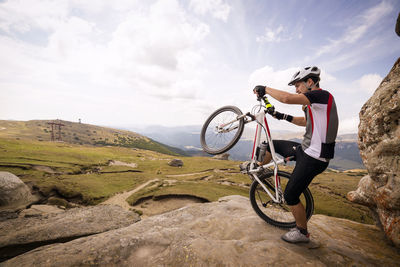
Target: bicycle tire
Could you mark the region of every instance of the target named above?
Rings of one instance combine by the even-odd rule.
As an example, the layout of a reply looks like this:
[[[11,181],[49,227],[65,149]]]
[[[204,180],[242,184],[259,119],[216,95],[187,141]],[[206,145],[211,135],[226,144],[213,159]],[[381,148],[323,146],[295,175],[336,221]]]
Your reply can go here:
[[[219,135],[215,138],[225,138],[225,143],[227,144],[222,144],[221,147],[213,147],[211,144],[211,140],[208,140],[208,136],[210,133],[207,133],[211,124],[211,131],[212,131],[212,124],[218,124],[227,123],[229,120],[222,122],[218,122],[217,116],[221,115],[223,113],[232,113],[231,120],[236,116],[233,115],[239,116],[243,114],[240,109],[234,106],[224,106],[211,114],[204,124],[202,128],[200,139],[203,150],[208,153],[214,155],[220,154],[225,152],[232,148],[239,140],[243,132],[244,126],[244,120],[242,119],[238,120],[237,130],[234,134],[230,134],[230,132],[226,133],[219,133],[211,132],[211,134]],[[226,138],[227,137],[230,139],[226,140]],[[228,136],[231,135],[231,137]]]
[[[261,186],[255,179],[250,188],[250,201],[252,206],[255,211],[263,220],[272,225],[281,228],[292,228],[296,226],[295,220],[289,209],[282,206],[286,204],[279,204],[271,203],[267,205],[269,203],[261,203],[263,202],[262,198],[260,201],[260,193],[262,193],[265,199],[271,199]],[[306,188],[300,197],[302,203],[306,210],[306,217],[308,221],[313,214],[314,208],[314,203],[312,195],[309,189]],[[282,171],[278,171],[278,176],[280,176],[281,180],[282,191],[284,191],[286,185],[292,174]],[[273,178],[273,173],[268,173],[260,177],[260,179],[275,195],[274,185],[264,181],[269,177]],[[283,212],[279,212],[278,209],[283,209]],[[282,217],[287,217],[288,219],[283,220]],[[259,200],[256,198],[259,197]]]

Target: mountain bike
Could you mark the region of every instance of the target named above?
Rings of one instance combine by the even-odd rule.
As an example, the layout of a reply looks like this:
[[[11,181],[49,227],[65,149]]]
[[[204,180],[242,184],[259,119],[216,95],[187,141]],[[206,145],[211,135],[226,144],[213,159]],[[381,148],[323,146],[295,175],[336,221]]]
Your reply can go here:
[[[283,193],[290,178],[291,174],[287,172],[279,170],[279,165],[284,164],[293,159],[293,157],[285,158],[280,158],[276,155],[266,116],[267,113],[272,115],[274,111],[274,107],[270,104],[267,97],[258,98],[259,104],[252,108],[252,112],[242,113],[240,109],[234,106],[225,106],[217,110],[209,116],[202,128],[200,139],[203,150],[208,153],[214,155],[224,153],[233,147],[240,139],[244,129],[244,125],[253,121],[257,123],[250,162],[245,172],[249,176],[252,181],[249,194],[251,204],[256,213],[266,222],[277,227],[284,228],[292,228],[296,226],[295,220],[288,206],[285,202]],[[307,220],[312,216],[314,208],[314,201],[310,191],[307,187],[299,198],[305,208]],[[270,163],[260,166],[256,162],[262,162],[265,151],[266,142],[261,142],[262,129],[263,129],[272,155],[272,159]]]

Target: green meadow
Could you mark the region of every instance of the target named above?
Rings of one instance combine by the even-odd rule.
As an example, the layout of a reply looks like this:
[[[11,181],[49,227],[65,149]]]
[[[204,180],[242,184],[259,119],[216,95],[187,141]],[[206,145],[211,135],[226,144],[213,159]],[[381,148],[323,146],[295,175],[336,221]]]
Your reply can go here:
[[[60,142],[34,141],[0,138],[0,171],[7,171],[12,172],[41,194],[44,199],[55,194],[69,201],[85,205],[95,205],[107,199],[117,193],[131,190],[147,181],[156,179],[158,180],[127,198],[128,203],[133,204],[149,198],[157,199],[169,195],[177,196],[181,195],[196,197],[205,201],[215,201],[221,197],[229,195],[240,195],[247,196],[251,180],[245,175],[240,173],[238,169],[239,162],[218,160],[204,157],[178,157],[148,150],[114,146],[99,146],[72,144]],[[348,191],[355,190],[360,179],[364,175],[363,171],[351,173],[347,173],[328,170],[315,178],[310,187],[314,197],[315,205],[315,213],[349,219],[365,223],[374,223],[367,208],[350,202],[345,198]],[[183,167],[172,167],[167,164],[172,158],[180,158],[184,163]],[[110,165],[110,161],[119,161],[127,163],[135,163],[135,167],[126,166]],[[283,166],[283,170],[290,171],[291,167]]]

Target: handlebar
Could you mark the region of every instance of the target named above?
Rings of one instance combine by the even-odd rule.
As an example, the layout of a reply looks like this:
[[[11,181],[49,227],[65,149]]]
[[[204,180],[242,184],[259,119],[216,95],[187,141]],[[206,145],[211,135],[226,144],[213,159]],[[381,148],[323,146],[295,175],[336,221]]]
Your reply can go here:
[[[274,113],[275,109],[273,105],[271,104],[266,96],[265,96],[262,98],[265,104],[266,109],[265,112],[266,113],[270,114],[271,116]]]

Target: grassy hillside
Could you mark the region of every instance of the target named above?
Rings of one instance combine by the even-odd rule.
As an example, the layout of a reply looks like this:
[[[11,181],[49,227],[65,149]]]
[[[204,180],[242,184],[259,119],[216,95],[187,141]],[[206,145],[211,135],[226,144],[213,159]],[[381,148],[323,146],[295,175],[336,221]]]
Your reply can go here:
[[[156,199],[168,195],[189,195],[208,201],[214,201],[223,196],[237,194],[247,196],[251,180],[237,170],[239,162],[231,161],[223,161],[202,157],[179,157],[184,161],[184,166],[179,168],[170,166],[166,163],[175,156],[168,155],[146,150],[112,146],[103,147],[52,142],[8,139],[0,137],[0,171],[8,171],[17,175],[24,181],[40,192],[46,198],[54,195],[77,203],[93,205],[105,200],[116,193],[130,190],[147,181],[157,179],[153,184],[139,191],[130,197],[128,201],[133,204],[145,198],[152,198]],[[363,174],[358,172],[349,173],[326,171],[315,179],[311,187],[315,202],[316,213],[351,219],[360,222],[373,223],[367,208],[349,202],[345,197],[348,191],[354,190]],[[136,164],[131,166],[110,165],[111,160]],[[284,167],[288,172],[291,167]]]
[[[133,132],[86,124],[59,120],[55,122],[64,124],[61,129],[61,140],[68,143],[84,145],[111,146],[120,146],[124,147],[145,149],[155,151],[166,154],[175,155],[186,155],[185,152],[179,149],[164,145],[151,139]],[[0,120],[0,137],[9,138],[14,138],[18,140],[26,140],[47,141],[51,141],[51,127],[48,123],[54,121],[46,120],[16,121],[8,121]],[[58,129],[57,127],[54,131],[55,138],[59,137]]]

